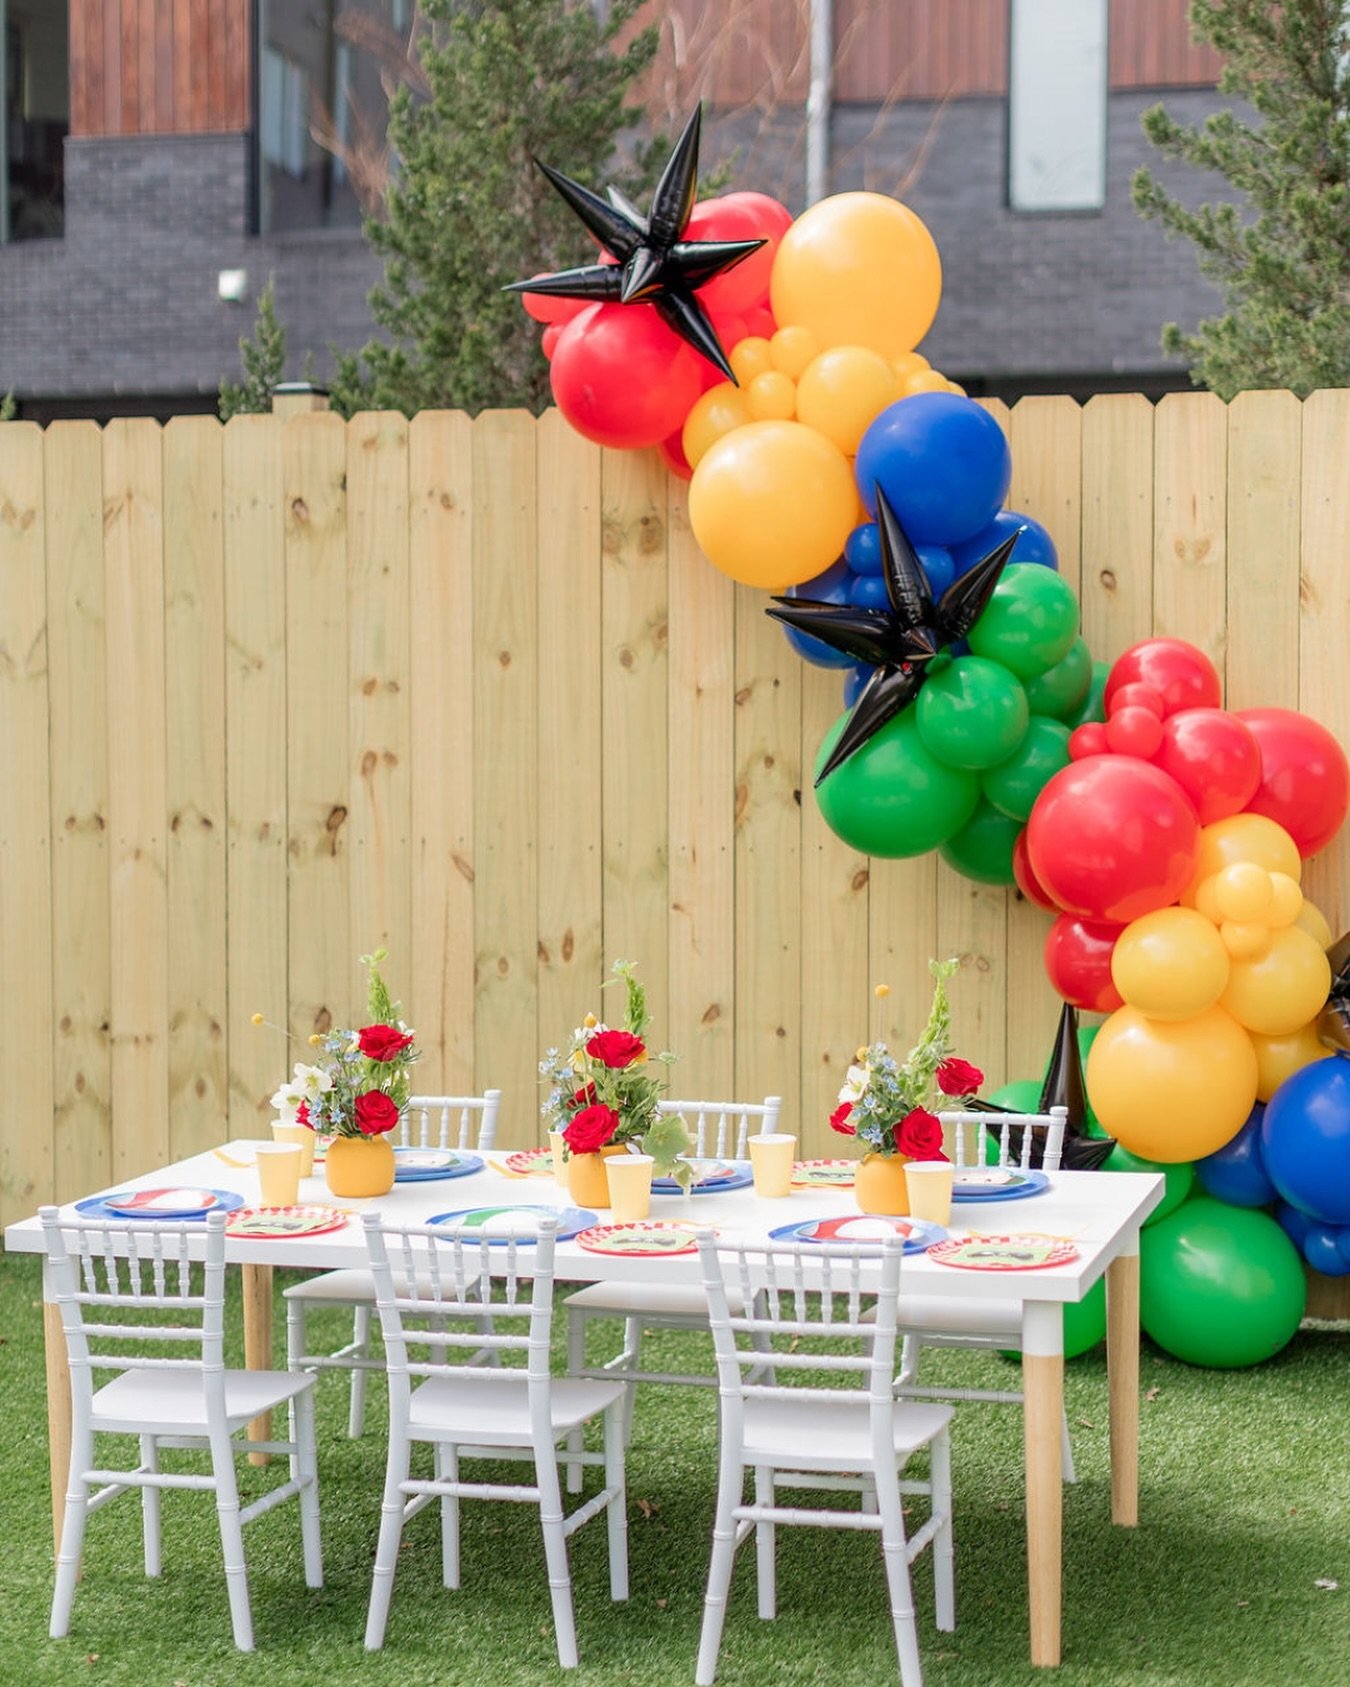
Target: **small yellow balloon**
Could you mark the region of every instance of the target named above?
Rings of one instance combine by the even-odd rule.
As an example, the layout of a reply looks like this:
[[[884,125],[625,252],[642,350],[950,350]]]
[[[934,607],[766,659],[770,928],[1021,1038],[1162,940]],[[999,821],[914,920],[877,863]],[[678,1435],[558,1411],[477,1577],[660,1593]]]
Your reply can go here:
[[[1326,1057],[1328,1050],[1318,1037],[1315,1022],[1283,1036],[1267,1036],[1257,1033],[1248,1033],[1258,1062],[1258,1080],[1257,1099],[1264,1102],[1269,1100],[1284,1080],[1303,1067]]]
[[[755,376],[746,386],[746,403],[753,420],[792,420],[796,412],[797,398],[795,385],[787,375],[776,369],[769,369]]]
[[[738,383],[744,387],[758,375],[764,373],[773,367],[769,340],[759,336],[748,336],[735,345],[729,354],[729,360]]]
[[[877,415],[897,398],[897,381],[891,366],[877,354],[859,346],[839,346],[826,350],[810,363],[798,380],[796,395],[797,417],[829,438],[846,456],[855,454],[863,434]]]
[[[1127,925],[1116,940],[1110,959],[1111,978],[1124,1002],[1152,1019],[1171,1021],[1188,1019],[1216,1004],[1229,978],[1229,955],[1213,924],[1194,909],[1168,907],[1145,915]]]
[[[1212,875],[1194,884],[1194,908],[1213,924],[1218,925],[1222,922],[1223,916],[1219,908],[1216,895],[1217,875]]]
[[[946,390],[958,396],[966,396],[966,389],[958,383],[948,380]]]
[[[1248,1035],[1220,1006],[1183,1021],[1154,1021],[1128,1005],[1112,1014],[1095,1037],[1088,1054],[1086,1074],[1089,1101],[1103,1130],[1134,1155],[1167,1164],[1194,1160],[1216,1151],[1232,1138],[1247,1120],[1257,1095],[1257,1059]]]
[[[1219,934],[1226,950],[1233,959],[1249,960],[1262,956],[1269,950],[1271,941],[1271,929],[1262,923],[1224,920],[1219,928]]]
[[[745,425],[753,420],[743,391],[730,383],[722,382],[704,392],[691,407],[682,431],[682,443],[686,459],[693,469],[715,442],[734,429]]]
[[[1264,920],[1273,897],[1273,890],[1270,873],[1253,862],[1237,862],[1221,870],[1215,878],[1214,899],[1223,919],[1239,922],[1256,922]]]
[[[1294,923],[1299,928],[1310,934],[1324,951],[1330,948],[1334,940],[1334,936],[1325,917],[1315,904],[1305,899]]]
[[[818,354],[820,348],[814,335],[804,327],[790,325],[777,330],[769,341],[770,355],[773,366],[795,382],[807,366]]]
[[[1297,882],[1280,871],[1269,874],[1272,890],[1271,903],[1265,915],[1266,923],[1273,927],[1293,924],[1297,919],[1304,905],[1303,894]]]
[[[1270,932],[1270,945],[1266,953],[1248,960],[1233,960],[1229,980],[1219,1004],[1248,1030],[1269,1036],[1289,1035],[1314,1018],[1324,1004],[1331,984],[1331,968],[1326,956],[1314,939],[1295,925]]]
[[[1252,813],[1241,813],[1217,821],[1200,829],[1196,866],[1190,883],[1180,898],[1184,906],[1196,906],[1195,891],[1200,882],[1234,864],[1242,862],[1253,863],[1268,870],[1281,872],[1298,882],[1301,878],[1301,860],[1295,842],[1284,829],[1268,817]]]
[[[872,192],[851,192],[827,197],[807,209],[785,233],[774,258],[770,289],[772,312],[778,324],[807,327],[822,346],[861,344],[890,359],[913,349],[932,325],[941,293],[941,266],[936,244],[920,217],[896,200]]]
[[[924,355],[916,351],[911,351],[891,360],[891,366],[898,380],[901,384],[913,374],[930,369],[930,362]]]
[[[924,392],[944,392],[950,388],[945,376],[936,370],[930,369],[915,373],[904,380],[901,395],[905,397]]]
[[[756,421],[727,433],[710,447],[694,469],[688,496],[689,519],[696,541],[714,565],[739,582],[764,589],[780,589],[812,579],[839,558],[855,520],[857,493],[847,458],[817,431],[795,421]]]

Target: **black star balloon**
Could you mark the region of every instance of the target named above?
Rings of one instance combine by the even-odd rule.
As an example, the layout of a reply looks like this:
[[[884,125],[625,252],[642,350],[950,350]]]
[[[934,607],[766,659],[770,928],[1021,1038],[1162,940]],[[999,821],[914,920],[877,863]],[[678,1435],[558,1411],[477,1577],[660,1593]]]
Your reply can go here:
[[[876,489],[878,528],[889,609],[869,609],[779,597],[766,613],[875,669],[856,700],[839,738],[815,779],[816,787],[920,692],[928,665],[945,645],[964,639],[984,610],[1020,535],[1021,528],[955,581],[935,604],[920,559],[879,485]]]
[[[1091,1137],[1087,1133],[1087,1098],[1078,1033],[1078,1012],[1070,1003],[1063,1004],[1053,1052],[1039,1098],[1039,1112],[1048,1113],[1053,1106],[1064,1106],[1068,1112],[1060,1165],[1063,1170],[1098,1170],[1116,1147],[1115,1139]],[[969,1110],[1014,1113],[1021,1110],[977,1100],[965,1104]],[[1029,1164],[1040,1167],[1044,1145],[1039,1132],[1034,1130]],[[1009,1128],[1009,1148],[1014,1157],[1021,1157],[1022,1127]]]
[[[1350,932],[1340,938],[1327,953],[1333,972],[1332,982],[1326,1003],[1319,1016],[1317,1024],[1318,1034],[1323,1043],[1342,1052],[1350,1052]]]
[[[696,108],[679,138],[654,191],[650,212],[644,217],[621,193],[611,189],[606,200],[538,159],[534,162],[616,263],[590,265],[510,284],[505,290],[630,304],[650,303],[669,326],[734,384],[736,378],[711,320],[696,296],[696,289],[737,264],[766,243],[761,239],[738,241],[686,241],[681,239],[695,202],[701,108]]]

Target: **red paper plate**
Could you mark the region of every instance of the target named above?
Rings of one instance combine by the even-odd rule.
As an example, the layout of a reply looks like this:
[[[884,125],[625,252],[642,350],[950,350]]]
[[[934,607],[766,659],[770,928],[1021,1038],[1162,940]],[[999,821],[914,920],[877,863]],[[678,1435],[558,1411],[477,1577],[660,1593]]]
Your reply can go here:
[[[327,1206],[297,1205],[295,1206],[242,1208],[228,1216],[226,1234],[237,1239],[275,1239],[315,1235],[338,1229],[347,1223],[350,1213]]]
[[[1010,1271],[1048,1268],[1066,1264],[1078,1257],[1078,1249],[1073,1243],[1053,1236],[1026,1233],[951,1237],[935,1244],[927,1250],[927,1257],[944,1265],[973,1270]]]
[[[795,1162],[790,1180],[793,1187],[828,1188],[853,1188],[857,1162],[849,1159],[816,1159]]]
[[[696,1251],[699,1226],[673,1221],[641,1221],[622,1224],[598,1225],[583,1231],[574,1238],[578,1245],[593,1253],[631,1257],[658,1257],[690,1254]]]

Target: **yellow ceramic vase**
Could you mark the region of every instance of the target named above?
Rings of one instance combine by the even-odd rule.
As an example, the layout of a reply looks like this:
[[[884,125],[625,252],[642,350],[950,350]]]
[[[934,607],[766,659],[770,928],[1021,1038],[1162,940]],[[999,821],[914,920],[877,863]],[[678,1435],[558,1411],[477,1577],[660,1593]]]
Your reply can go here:
[[[604,1167],[604,1160],[611,1155],[628,1152],[625,1144],[607,1145],[597,1152],[570,1154],[567,1162],[569,1194],[574,1204],[585,1208],[606,1209],[610,1207],[608,1183]]]
[[[897,1153],[888,1155],[868,1153],[856,1167],[854,1193],[859,1208],[865,1213],[876,1215],[906,1216],[909,1212],[909,1199],[904,1167],[909,1156]]]
[[[335,1196],[350,1198],[367,1198],[388,1193],[394,1185],[396,1165],[393,1149],[388,1136],[375,1137],[335,1136],[329,1144],[325,1161],[325,1175],[329,1190]]]

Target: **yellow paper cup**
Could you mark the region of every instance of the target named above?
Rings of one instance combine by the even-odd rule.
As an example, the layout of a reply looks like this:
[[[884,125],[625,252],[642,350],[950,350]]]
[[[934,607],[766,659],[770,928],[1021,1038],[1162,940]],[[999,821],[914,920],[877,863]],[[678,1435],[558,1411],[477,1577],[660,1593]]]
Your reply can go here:
[[[796,1144],[796,1135],[781,1133],[764,1133],[748,1137],[748,1145],[756,1194],[762,1197],[784,1197],[789,1196]]]
[[[604,1163],[613,1220],[620,1223],[641,1221],[649,1217],[653,1156],[634,1154],[618,1154],[606,1158]]]
[[[314,1161],[315,1133],[306,1125],[274,1121],[272,1128],[274,1141],[278,1143],[293,1143],[300,1147],[300,1178],[313,1175]]]
[[[255,1152],[261,1195],[261,1204],[265,1206],[289,1206],[297,1203],[301,1161],[301,1148],[297,1143],[260,1144]]]
[[[548,1134],[552,1157],[552,1168],[555,1181],[563,1189],[569,1189],[569,1175],[564,1155],[565,1147],[565,1137],[562,1131],[550,1130]]]
[[[904,1170],[911,1216],[945,1227],[951,1223],[953,1183],[955,1168],[952,1162],[943,1160],[926,1161],[912,1160],[905,1163]]]

